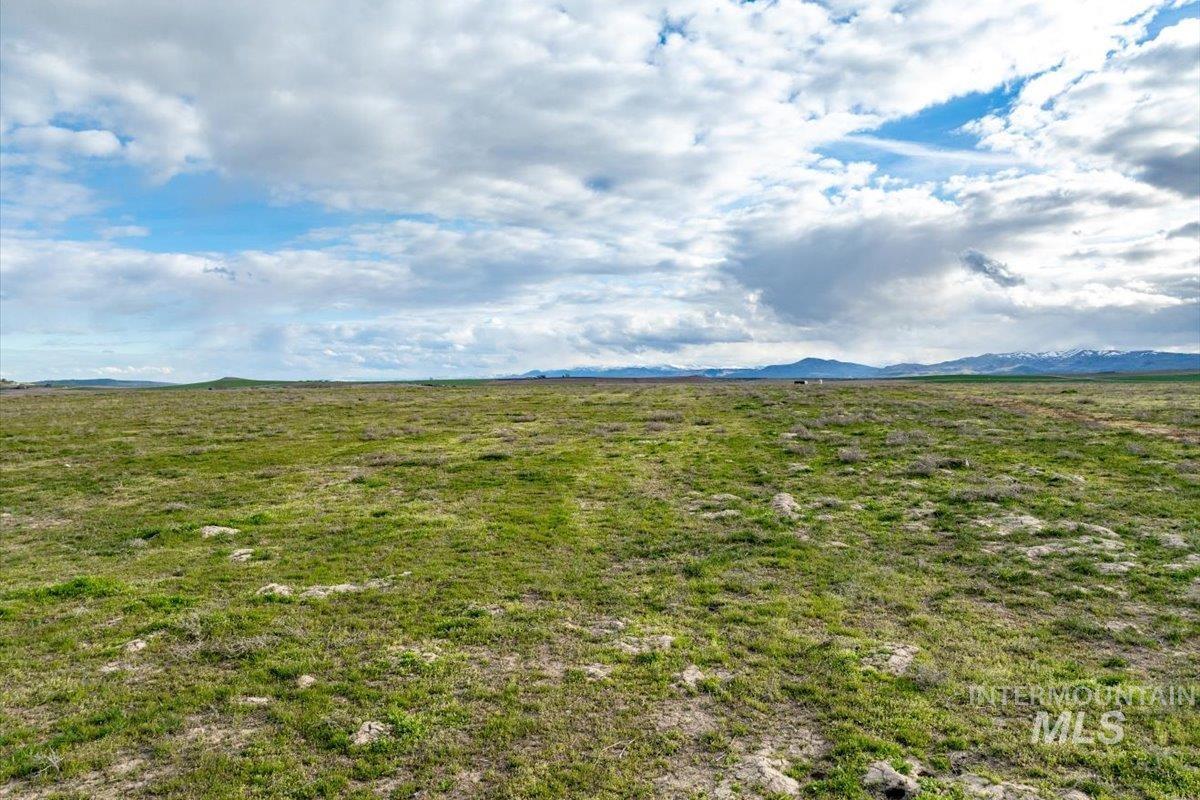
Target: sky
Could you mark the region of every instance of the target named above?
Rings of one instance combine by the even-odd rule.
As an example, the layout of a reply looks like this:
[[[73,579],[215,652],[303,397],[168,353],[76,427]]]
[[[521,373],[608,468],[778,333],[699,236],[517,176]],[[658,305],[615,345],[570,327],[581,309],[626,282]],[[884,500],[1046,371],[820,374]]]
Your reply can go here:
[[[94,377],[184,381],[221,377],[375,379],[502,375],[537,369],[608,365],[752,366],[821,356],[875,364],[941,360],[979,353],[1094,348],[1200,351],[1200,4],[1135,0],[859,2],[362,1],[169,3],[134,0],[6,0],[0,7],[0,374],[7,378]]]

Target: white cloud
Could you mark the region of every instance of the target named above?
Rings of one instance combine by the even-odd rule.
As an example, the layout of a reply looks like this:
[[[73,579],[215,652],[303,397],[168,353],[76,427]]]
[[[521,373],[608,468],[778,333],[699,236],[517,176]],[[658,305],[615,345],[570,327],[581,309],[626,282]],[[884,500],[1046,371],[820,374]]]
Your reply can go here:
[[[3,168],[0,173],[3,184],[3,192],[0,196],[0,230],[5,235],[15,235],[15,229],[28,225],[57,225],[75,217],[86,215],[94,212],[100,208],[101,202],[89,187],[51,173],[41,172],[18,172]],[[6,243],[5,247],[13,246]]]
[[[97,231],[101,239],[135,238],[147,237],[151,231],[146,227],[137,225],[118,225],[105,227]]]
[[[65,154],[92,157],[101,157],[115,155],[121,151],[121,142],[111,131],[101,130],[76,130],[50,125],[30,125],[17,128],[9,135],[9,143],[19,147]]]
[[[1093,344],[1082,337],[1119,332],[1130,345],[1185,346],[1194,341],[1197,207],[1200,22],[1184,21],[1139,44],[1154,4],[1143,0],[1012,5],[998,2],[672,3],[505,2],[423,3],[214,3],[178,6],[132,0],[98,6],[47,1],[4,3],[0,106],[4,156],[3,328],[9,338],[76,329],[81,353],[90,336],[182,343],[214,370],[271,370],[483,371],[587,362],[669,359],[743,363],[824,354],[878,361],[938,351]],[[137,218],[96,223],[100,239],[144,238],[144,248],[59,237],[67,220],[98,215],[110,199],[87,182],[86,166],[100,162],[129,164],[156,182],[193,170],[259,186],[281,204],[301,200],[394,216],[318,230],[276,250],[162,252]],[[968,126],[983,148],[954,150],[869,135],[881,122],[1025,78],[1015,104]],[[817,154],[822,145],[848,141],[951,169],[986,166],[990,173],[910,183],[867,161],[847,165]]]
[[[754,191],[762,181],[786,181],[814,146],[888,118],[1058,64],[1095,58],[1134,30],[1125,22],[1148,6],[1139,1],[1031,5],[1015,15],[1005,3],[928,2],[898,12],[890,3],[855,3],[828,10],[816,4],[657,3],[489,2],[373,4],[267,2],[214,4],[182,10],[151,2],[124,2],[101,8],[51,2],[8,4],[5,23],[15,42],[5,53],[4,121],[6,130],[45,126],[64,112],[93,120],[127,139],[126,155],[164,175],[210,160],[218,169],[261,179],[281,193],[316,197],[334,204],[519,222],[629,211],[627,203],[663,205],[662,213],[687,211]],[[678,21],[683,33],[658,39],[667,19]],[[608,187],[600,204],[587,182]]]
[[[151,63],[144,63],[126,72],[105,69],[89,59],[90,48],[133,46],[154,49],[150,42],[94,42],[102,28],[78,32],[83,38],[72,39],[53,29],[34,25],[31,40],[6,35],[2,51],[0,126],[7,145],[47,152],[75,151],[79,155],[110,156],[121,152],[131,163],[149,169],[156,179],[164,180],[179,172],[208,160],[201,114],[177,87],[156,87]],[[15,4],[5,6],[5,24],[23,28],[22,18],[26,12],[59,14],[56,21],[88,22],[84,9]],[[63,118],[85,122],[87,130],[69,129],[53,124]],[[106,57],[126,58],[127,54],[104,52]],[[49,39],[39,43],[40,34]]]
[[[968,127],[981,135],[983,144],[997,151],[1007,151],[1052,167],[1066,160],[1083,167],[1116,169],[1192,198],[1200,191],[1200,109],[1196,88],[1200,83],[1200,19],[1187,19],[1164,30],[1152,41],[1124,46],[1095,69],[1076,74],[1062,67],[1032,80],[1023,89],[1015,107],[1004,117],[990,116]]]
[[[95,374],[110,376],[133,377],[141,377],[149,375],[166,377],[171,375],[174,371],[173,367],[165,366],[138,366],[129,365],[125,366],[107,366],[91,370]]]

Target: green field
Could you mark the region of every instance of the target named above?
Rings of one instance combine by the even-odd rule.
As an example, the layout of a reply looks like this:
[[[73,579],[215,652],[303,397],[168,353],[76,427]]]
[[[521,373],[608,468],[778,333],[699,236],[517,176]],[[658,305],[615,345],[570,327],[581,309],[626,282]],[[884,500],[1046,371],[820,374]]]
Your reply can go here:
[[[970,687],[1053,686],[1096,692],[1141,687],[1198,687],[1200,649],[1200,383],[1091,381],[792,385],[787,383],[531,381],[468,384],[48,392],[0,397],[0,797],[829,798],[903,797],[863,784],[871,764],[884,760],[926,798],[1200,798],[1200,716],[1193,702],[1127,704],[1120,742],[1032,742],[1036,712],[1062,710],[1052,700],[984,704]],[[1095,738],[1105,705],[1085,705],[1084,731]]]
[[[997,383],[1106,381],[1131,382],[1200,382],[1200,372],[1185,371],[1179,372],[1108,373],[1066,376],[1060,375],[981,375],[967,374],[922,376],[909,378],[904,380],[940,383]]]

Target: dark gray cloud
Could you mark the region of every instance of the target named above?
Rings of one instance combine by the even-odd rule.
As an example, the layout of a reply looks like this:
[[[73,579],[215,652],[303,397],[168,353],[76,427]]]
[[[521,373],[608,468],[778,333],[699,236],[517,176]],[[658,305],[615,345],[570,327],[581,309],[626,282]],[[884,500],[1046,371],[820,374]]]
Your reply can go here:
[[[742,240],[739,256],[726,265],[732,277],[749,287],[762,292],[762,302],[791,322],[804,326],[823,325],[843,315],[848,308],[878,297],[883,284],[903,278],[919,277],[943,271],[948,257],[961,248],[962,232],[938,223],[910,224],[903,219],[884,218],[867,221],[852,221],[819,227],[790,239],[772,241],[748,232]]]
[[[1133,190],[1125,192],[1095,181],[1048,181],[1038,178],[1003,177],[992,179],[984,177],[958,184],[955,207],[937,206],[924,197],[920,208],[899,200],[885,212],[867,216],[847,210],[843,219],[801,230],[792,236],[777,231],[766,234],[754,229],[743,231],[724,270],[736,281],[763,292],[763,302],[789,321],[806,325],[827,324],[843,315],[844,310],[868,300],[884,304],[901,301],[894,288],[898,282],[937,278],[963,266],[1004,288],[1020,286],[1025,280],[985,252],[1010,247],[1013,243],[1031,241],[1048,232],[1069,231],[1086,222],[1090,207],[1107,205],[1111,197],[1128,195],[1128,206],[1151,214],[1153,209]],[[861,202],[874,202],[873,195],[864,191]]]
[[[765,232],[753,228],[743,233],[724,269],[732,279],[759,293],[762,304],[811,336],[838,342],[871,341],[876,346],[896,346],[905,341],[977,343],[983,349],[1039,349],[1082,345],[1100,333],[1105,346],[1187,344],[1190,328],[1200,328],[1193,275],[1200,271],[1196,250],[1163,234],[1164,215],[1178,218],[1191,212],[1187,204],[1114,172],[1051,176],[1034,174],[978,177],[955,182],[954,205],[936,204],[911,195],[882,210],[873,191],[852,192],[842,205],[842,218],[825,224]],[[1030,343],[1012,325],[1021,319],[1021,330],[1042,329],[1042,341]],[[987,278],[987,284],[962,280],[963,270]],[[1145,332],[1133,335],[1138,317],[1145,319]],[[1018,258],[1024,267],[1019,275],[1008,264]],[[1111,198],[1122,198],[1120,214],[1115,214]],[[869,215],[858,211],[859,202],[870,205]]]
[[[1170,231],[1167,237],[1168,239],[1183,238],[1195,238],[1200,237],[1200,221],[1195,222],[1189,222]]]
[[[964,267],[973,272],[983,275],[1002,287],[1011,287],[1023,284],[1024,280],[1012,272],[1007,265],[975,249],[968,249],[960,254],[959,258]]]
[[[1184,153],[1157,152],[1144,154],[1134,162],[1139,169],[1139,176],[1147,182],[1176,192],[1185,197],[1200,198],[1200,145]]]

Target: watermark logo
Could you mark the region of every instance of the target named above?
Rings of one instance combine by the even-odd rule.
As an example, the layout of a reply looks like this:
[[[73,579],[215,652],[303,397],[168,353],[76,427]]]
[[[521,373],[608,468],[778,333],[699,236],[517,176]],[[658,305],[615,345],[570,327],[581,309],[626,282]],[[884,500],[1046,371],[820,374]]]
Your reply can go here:
[[[1196,706],[1200,685],[1130,685],[1108,686],[1068,685],[976,686],[969,687],[970,703],[977,706],[1000,707],[1012,706],[1029,707],[1032,711],[1031,742],[1035,744],[1060,745],[1117,745],[1125,738],[1127,717],[1124,710],[1136,707],[1155,707],[1165,709]]]
[[[1111,710],[1098,715],[1099,733],[1095,735],[1088,733],[1088,711],[1063,711],[1053,718],[1048,711],[1038,711],[1034,718],[1031,743],[1060,744],[1089,745],[1098,742],[1107,745],[1117,745],[1124,737],[1125,714],[1118,710]]]

